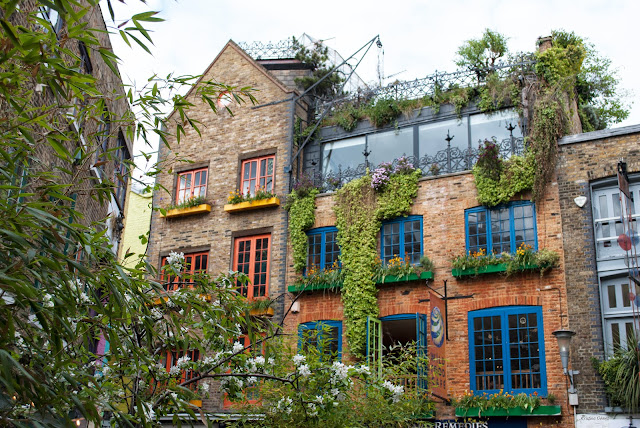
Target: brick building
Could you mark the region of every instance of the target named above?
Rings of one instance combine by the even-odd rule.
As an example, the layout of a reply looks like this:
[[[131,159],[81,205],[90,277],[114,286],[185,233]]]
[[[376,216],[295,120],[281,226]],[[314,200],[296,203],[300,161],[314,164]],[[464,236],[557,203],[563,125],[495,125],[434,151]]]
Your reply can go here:
[[[634,305],[628,294],[635,291],[629,281],[624,249],[619,246],[617,240],[622,233],[620,192],[616,175],[619,160],[626,162],[630,183],[629,189],[635,205],[633,218],[638,218],[640,192],[640,127],[636,125],[627,127],[568,136],[559,141],[558,177],[567,291],[573,304],[568,307],[571,328],[578,333],[572,343],[571,356],[573,367],[581,372],[575,378],[579,399],[577,425],[584,427],[609,427],[628,426],[627,414],[613,409],[605,394],[602,380],[593,367],[592,358],[602,361],[611,355],[616,347],[624,346],[638,326],[634,324]]]
[[[91,91],[69,94],[75,96],[70,102],[53,93],[46,80],[26,82],[25,87],[32,88],[36,94],[33,101],[36,106],[55,106],[44,113],[50,117],[51,133],[59,131],[73,137],[71,141],[64,142],[66,151],[73,155],[72,163],[63,158],[48,144],[38,144],[36,153],[28,168],[32,170],[56,171],[66,183],[72,184],[67,193],[73,201],[74,209],[84,216],[77,220],[84,224],[105,227],[114,253],[119,252],[128,184],[129,161],[133,143],[126,138],[126,128],[132,124],[132,116],[121,79],[105,62],[94,48],[98,46],[108,52],[112,50],[110,40],[100,7],[80,2],[76,8],[87,8],[81,19],[86,28],[95,29],[96,45],[88,47],[83,41],[72,37],[64,45],[74,56],[65,58],[66,66],[94,79],[98,94]],[[39,29],[45,32],[53,31],[58,40],[68,37],[68,26],[53,7],[40,5],[35,1],[29,0],[20,3],[20,12],[11,16],[12,23],[20,25],[32,25],[34,20],[27,20],[28,15],[36,16],[49,24]],[[97,197],[96,188],[102,187],[113,190],[113,194],[104,198]],[[56,55],[49,52],[51,62],[57,61]],[[96,107],[103,110],[96,113]]]
[[[153,194],[154,207],[169,208],[196,197],[202,197],[198,206],[152,213],[148,257],[159,268],[171,251],[183,252],[192,271],[240,270],[249,274],[253,284],[241,291],[250,299],[273,298],[277,320],[294,297],[298,297],[285,322],[286,331],[296,337],[323,324],[331,334],[331,346],[341,358],[350,359],[340,287],[333,284],[300,289],[300,276],[294,271],[292,249],[287,237],[288,213],[280,208],[280,195],[288,194],[294,180],[305,174],[320,176],[324,192],[316,197],[315,222],[308,232],[308,265],[329,266],[340,257],[336,242],[335,183],[343,183],[364,173],[365,168],[406,156],[422,171],[417,194],[408,216],[383,221],[378,242],[379,259],[387,261],[395,255],[410,256],[413,263],[426,256],[435,264],[432,270],[409,278],[395,277],[377,285],[378,319],[370,322],[379,328],[379,339],[384,346],[415,341],[446,360],[446,374],[441,378],[435,422],[464,421],[465,412],[451,406],[450,400],[472,390],[477,394],[507,391],[543,396],[542,407],[533,415],[486,413],[476,423],[490,427],[572,426],[574,422],[554,331],[570,327],[588,335],[581,323],[587,323],[597,330],[597,295],[584,291],[585,307],[574,307],[574,292],[584,287],[585,268],[574,259],[573,246],[585,253],[584,241],[567,241],[570,227],[592,227],[591,219],[569,224],[560,218],[568,208],[567,194],[588,185],[567,177],[563,165],[569,143],[562,143],[558,180],[547,184],[546,193],[534,203],[528,193],[516,195],[510,202],[490,209],[479,204],[471,168],[478,154],[477,142],[495,137],[504,156],[523,154],[527,120],[510,107],[488,116],[472,103],[458,111],[448,104],[435,111],[427,107],[399,117],[396,122],[380,128],[362,120],[349,132],[335,125],[319,129],[319,137],[300,149],[293,144],[297,118],[305,123],[313,113],[297,97],[294,79],[308,72],[304,64],[292,59],[254,59],[231,40],[203,73],[203,78],[241,87],[257,88],[258,105],[236,104],[223,94],[217,99],[218,105],[233,110],[215,115],[200,100],[194,100],[193,117],[202,123],[201,136],[189,128],[180,142],[170,141],[171,150],[161,146],[160,157],[173,172],[159,175],[156,181],[171,192]],[[559,264],[542,275],[536,270],[523,269],[506,277],[504,265],[478,270],[453,269],[453,257],[471,252],[514,253],[523,244],[561,254]],[[594,376],[584,386],[579,383],[581,406],[595,413],[604,404]],[[444,336],[435,337],[429,326],[436,307],[444,314]],[[224,411],[222,396],[214,394],[203,406],[206,411]],[[255,200],[228,205],[228,195],[237,190]],[[602,356],[604,352],[586,338],[599,337],[595,332],[582,338],[580,346],[593,345],[589,355]],[[585,356],[577,357],[574,349],[574,366],[584,370]],[[171,163],[174,154],[187,159],[191,163]],[[417,373],[412,385],[420,385],[423,374]],[[588,278],[597,278],[594,260]],[[597,179],[612,175],[604,172]],[[587,173],[576,167],[576,173]]]

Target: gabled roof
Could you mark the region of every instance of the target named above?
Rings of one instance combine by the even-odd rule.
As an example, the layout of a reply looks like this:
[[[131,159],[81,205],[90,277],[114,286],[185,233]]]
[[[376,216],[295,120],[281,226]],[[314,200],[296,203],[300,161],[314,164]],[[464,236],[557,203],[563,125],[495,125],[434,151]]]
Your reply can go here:
[[[285,93],[298,92],[288,88],[284,85],[276,78],[264,67],[251,57],[231,39],[230,39],[224,47],[213,60],[185,95],[185,98],[188,98],[199,84],[201,83],[204,78],[210,71],[216,62],[227,49],[233,49],[263,74]],[[176,111],[175,109],[166,117],[169,121]]]

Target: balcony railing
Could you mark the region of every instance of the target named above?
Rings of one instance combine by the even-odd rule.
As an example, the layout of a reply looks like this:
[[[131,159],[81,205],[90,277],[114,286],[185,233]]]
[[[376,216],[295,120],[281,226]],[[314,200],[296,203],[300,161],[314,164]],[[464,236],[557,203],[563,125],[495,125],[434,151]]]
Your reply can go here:
[[[434,176],[471,170],[478,159],[479,149],[471,147],[463,150],[458,147],[448,147],[431,155],[427,154],[419,158],[412,156],[406,156],[413,165],[421,170],[423,176]],[[369,164],[366,160],[358,166],[343,168],[339,166],[337,171],[331,171],[325,174],[317,173],[314,178],[315,185],[323,191],[332,191],[336,190],[349,181],[364,176],[367,170],[373,171],[377,166]],[[506,159],[514,155],[524,155],[525,148],[524,137],[510,137],[498,142],[501,158]],[[396,160],[393,164],[395,167]]]

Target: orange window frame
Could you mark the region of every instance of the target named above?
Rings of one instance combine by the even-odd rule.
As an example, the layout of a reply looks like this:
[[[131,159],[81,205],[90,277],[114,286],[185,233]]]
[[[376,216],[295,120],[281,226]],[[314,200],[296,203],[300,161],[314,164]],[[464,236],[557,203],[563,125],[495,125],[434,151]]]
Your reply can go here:
[[[236,238],[234,245],[234,260],[233,269],[240,272],[247,274],[249,278],[249,282],[245,284],[236,284],[241,294],[251,300],[268,296],[269,290],[270,262],[270,246],[271,234],[260,235],[240,238]]]
[[[167,274],[162,269],[167,263],[167,256],[162,257],[161,264],[161,271],[160,282],[164,283],[164,287],[166,291],[174,291],[181,288],[189,287],[193,287],[193,275],[200,273],[207,273],[209,252],[201,252],[199,253],[195,253],[185,254],[184,266],[182,271],[180,276],[175,276]],[[185,278],[185,281],[181,281],[181,275],[189,276],[189,278]]]
[[[242,162],[241,171],[241,180],[240,187],[242,195],[247,195],[254,196],[260,188],[265,191],[273,193],[275,186],[275,154],[267,156],[249,159]]]
[[[246,404],[257,404],[261,402],[261,398],[257,386],[253,386],[243,389],[248,397],[256,397],[254,398],[249,398],[242,403]],[[247,348],[250,346],[251,342],[249,335],[244,334],[238,337],[238,341],[245,347],[245,352],[250,354],[254,357],[258,355],[258,354],[254,348]],[[227,409],[231,407],[236,404],[228,399],[228,395],[224,393],[223,408]],[[260,348],[260,353],[262,356],[266,356],[266,342],[262,342],[262,346]]]
[[[206,195],[207,182],[208,178],[208,168],[201,168],[183,172],[178,174],[176,188],[176,196],[175,200],[176,204],[182,203],[192,198],[199,197],[205,197]]]
[[[182,358],[186,354],[194,362],[199,361],[199,350],[194,350],[183,351],[175,350],[169,350],[165,353],[161,363],[165,368],[167,372],[170,372],[171,368],[177,364],[178,359]],[[197,376],[199,374],[192,370],[182,370],[179,385]],[[185,386],[185,387],[195,391],[197,388],[198,381]],[[161,387],[165,385],[158,385]]]

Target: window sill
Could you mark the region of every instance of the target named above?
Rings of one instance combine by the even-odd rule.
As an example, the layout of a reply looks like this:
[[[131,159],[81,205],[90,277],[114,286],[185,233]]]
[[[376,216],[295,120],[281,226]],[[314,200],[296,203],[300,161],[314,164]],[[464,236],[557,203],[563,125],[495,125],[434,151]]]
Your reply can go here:
[[[500,264],[483,266],[483,267],[463,269],[452,269],[452,274],[454,277],[473,276],[484,274],[503,272],[507,271],[507,263],[502,263]],[[530,264],[520,267],[518,271],[536,270],[540,269],[540,266],[533,264]]]
[[[455,408],[455,417],[493,417],[500,416],[504,417],[511,416],[561,416],[561,406],[546,406],[542,405],[532,410],[525,409],[522,407],[518,407],[506,409],[500,408],[489,408],[481,411],[479,407],[472,407],[467,409],[459,407]]]
[[[273,197],[273,198],[251,201],[242,202],[234,204],[224,204],[224,210],[229,213],[232,213],[245,211],[263,208],[276,207],[280,205],[280,201],[277,197]]]
[[[211,212],[212,207],[208,204],[202,204],[194,207],[170,209],[166,211],[166,214],[159,215],[163,218],[175,218],[193,215],[207,213]]]
[[[407,276],[402,276],[386,275],[383,281],[376,282],[377,285],[390,283],[414,281],[419,279],[424,280],[433,279],[433,272],[429,271],[427,272],[422,272],[419,276],[416,274],[411,274]],[[342,283],[332,284],[323,283],[310,285],[305,287],[303,284],[297,283],[299,284],[293,284],[288,286],[288,291],[293,293],[303,291],[333,290],[337,290],[342,288]]]

